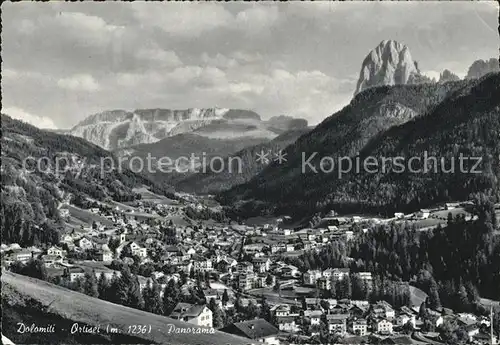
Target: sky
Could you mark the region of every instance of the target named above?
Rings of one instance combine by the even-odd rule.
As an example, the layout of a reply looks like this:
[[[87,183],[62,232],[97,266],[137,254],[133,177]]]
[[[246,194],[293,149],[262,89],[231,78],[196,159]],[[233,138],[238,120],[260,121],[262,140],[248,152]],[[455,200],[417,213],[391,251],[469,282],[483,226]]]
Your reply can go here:
[[[3,3],[2,8],[2,112],[44,128],[70,128],[89,115],[111,109],[167,108],[178,109],[212,107],[250,109],[260,114],[264,119],[281,114],[305,118],[312,124],[316,124],[348,104],[352,97],[363,58],[383,40],[393,39],[407,45],[422,71],[433,78],[446,68],[463,77],[474,60],[498,57],[498,4],[494,2],[325,2],[237,3],[62,3]]]

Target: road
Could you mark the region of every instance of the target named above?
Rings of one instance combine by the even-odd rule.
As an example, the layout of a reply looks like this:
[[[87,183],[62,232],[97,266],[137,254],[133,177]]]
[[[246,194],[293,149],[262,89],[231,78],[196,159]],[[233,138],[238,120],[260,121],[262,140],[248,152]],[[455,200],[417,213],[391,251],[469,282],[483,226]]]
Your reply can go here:
[[[425,337],[419,332],[413,332],[411,338],[425,344],[439,345],[443,345],[444,343],[434,341],[429,339]]]

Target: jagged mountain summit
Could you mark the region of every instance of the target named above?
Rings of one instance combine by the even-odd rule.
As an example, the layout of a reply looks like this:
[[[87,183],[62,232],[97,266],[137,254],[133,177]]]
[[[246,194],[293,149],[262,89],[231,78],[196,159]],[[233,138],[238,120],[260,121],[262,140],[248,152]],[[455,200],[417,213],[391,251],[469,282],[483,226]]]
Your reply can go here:
[[[213,108],[192,108],[184,110],[156,109],[139,109],[134,111],[116,110],[102,112],[88,117],[70,130],[69,134],[83,138],[106,149],[111,150],[129,147],[141,144],[148,144],[155,143],[165,138],[187,133],[191,133],[211,138],[221,139],[245,137],[271,139],[289,129],[297,127],[297,121],[291,121],[289,117],[278,118],[279,121],[263,121],[258,113],[248,110]],[[307,121],[303,120],[299,125],[307,128]]]
[[[440,74],[440,78],[438,82],[441,83],[452,81],[457,81],[461,79],[455,74],[447,69],[446,69]]]
[[[470,79],[480,78],[485,75],[489,73],[496,72],[500,72],[499,60],[495,58],[492,58],[488,60],[477,60],[470,66],[467,74],[465,78]]]
[[[384,40],[374,49],[367,55],[363,62],[360,74],[355,91],[355,95],[362,91],[371,87],[386,85],[411,84],[420,82],[423,77],[418,68],[418,64],[412,58],[409,48],[403,44],[393,40]]]

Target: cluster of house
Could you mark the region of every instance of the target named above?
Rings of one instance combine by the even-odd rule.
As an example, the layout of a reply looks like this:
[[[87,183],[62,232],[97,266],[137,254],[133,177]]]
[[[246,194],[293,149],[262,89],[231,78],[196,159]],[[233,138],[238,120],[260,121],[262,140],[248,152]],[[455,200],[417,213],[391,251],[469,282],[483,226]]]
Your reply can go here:
[[[267,224],[261,227],[216,225],[205,227],[175,226],[168,235],[176,245],[168,245],[163,242],[166,222],[140,216],[139,213],[161,215],[173,206],[160,204],[147,206],[139,202],[135,211],[109,210],[95,207],[88,210],[113,222],[115,230],[111,231],[97,222],[84,234],[75,230],[62,236],[60,246],[53,246],[44,251],[36,248],[14,248],[4,260],[8,263],[15,261],[25,262],[34,257],[41,257],[47,267],[63,267],[65,273],[73,282],[85,275],[86,269],[78,265],[69,265],[66,259],[73,252],[91,252],[95,261],[109,262],[120,257],[125,250],[145,263],[154,259],[162,264],[171,266],[175,273],[167,277],[163,272],[153,272],[157,279],[163,277],[162,293],[168,278],[180,279],[179,272],[192,273],[216,273],[221,284],[247,293],[252,289],[278,286],[279,293],[288,287],[317,287],[321,290],[329,290],[351,273],[347,268],[335,268],[324,270],[311,270],[302,274],[297,267],[278,260],[277,256],[296,255],[298,251],[318,249],[336,239],[351,240],[356,235],[355,231],[368,231],[369,223],[380,224],[388,220],[363,216],[340,217],[333,214],[322,219],[320,226],[294,231],[280,226]],[[305,332],[310,335],[318,334],[320,322],[326,323],[329,332],[345,336],[349,334],[363,336],[369,334],[391,335],[409,322],[415,329],[421,326],[417,310],[405,307],[396,310],[383,301],[371,305],[366,301],[341,300],[329,299],[324,304],[317,298],[305,297],[305,308],[295,305],[279,304],[272,307],[272,323],[259,319],[235,323],[225,328],[226,331],[253,339],[261,339],[270,344],[277,343],[277,334],[281,332]],[[212,326],[212,312],[205,306],[178,303],[170,317],[200,326]],[[469,322],[465,326],[471,339],[480,335],[479,328],[486,321],[473,316],[458,315],[459,322]],[[431,311],[431,320],[437,327],[448,317],[458,317]],[[208,289],[204,292],[208,302],[212,297],[221,305],[221,292]],[[372,277],[371,272],[357,272],[359,278],[367,284],[371,285]],[[117,249],[113,253],[108,246],[109,236],[114,236],[118,241]],[[96,275],[104,273],[110,280],[114,271],[95,270]],[[429,217],[430,210],[421,210],[417,217],[423,219]],[[199,204],[181,194],[194,208],[199,209]],[[148,278],[139,277],[141,289],[146,286]],[[397,213],[395,219],[406,219],[405,214]],[[230,300],[223,308],[230,308],[234,305]],[[304,318],[311,327],[304,329]],[[450,203],[447,209],[459,206]]]
[[[317,287],[321,290],[331,290],[335,285],[336,281],[341,281],[347,276],[351,275],[350,269],[346,268],[331,268],[323,271],[317,270],[310,270],[304,273],[302,277],[304,285]],[[371,286],[373,278],[371,272],[358,272],[357,274],[359,277],[368,287]]]
[[[306,309],[298,308],[293,308],[289,305],[285,305],[273,306],[272,311],[274,316],[279,330],[293,333],[303,331],[312,335],[319,335],[320,329],[320,323],[325,320],[329,333],[345,336],[349,333],[353,335],[364,336],[372,332],[384,335],[390,335],[394,333],[394,328],[403,326],[410,321],[416,327],[416,312],[411,309],[404,307],[399,311],[396,317],[396,311],[384,300],[370,306],[369,301],[342,300],[330,299],[325,300],[328,310],[321,306],[321,300],[317,298],[305,298]],[[305,330],[302,322],[299,321],[304,318],[308,320],[307,324],[312,326]]]

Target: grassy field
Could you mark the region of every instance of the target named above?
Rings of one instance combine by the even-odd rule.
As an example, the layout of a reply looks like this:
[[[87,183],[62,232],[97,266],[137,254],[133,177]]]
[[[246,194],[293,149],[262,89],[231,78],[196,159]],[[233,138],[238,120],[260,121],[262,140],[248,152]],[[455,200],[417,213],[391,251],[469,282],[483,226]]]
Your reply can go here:
[[[420,306],[426,299],[427,298],[427,294],[425,292],[420,289],[413,286],[410,286],[411,300],[413,306]]]
[[[118,207],[119,209],[120,210],[125,211],[129,211],[136,210],[136,208],[132,206],[112,200],[108,203],[110,207]]]
[[[140,194],[142,198],[142,200],[149,201],[154,201],[167,204],[174,203],[172,204],[178,203],[174,200],[170,199],[165,196],[157,194],[156,194],[150,191],[145,187],[140,187],[142,188],[135,188],[134,187],[133,192]]]
[[[89,225],[92,225],[93,221],[99,222],[105,226],[113,226],[113,222],[106,218],[88,211],[71,205],[64,206],[69,210],[71,217],[73,217],[80,221]]]
[[[258,289],[254,289],[246,291],[248,295],[258,299],[262,297],[266,297],[267,302],[271,304],[281,304],[300,305],[300,300],[295,301],[295,294],[290,290],[286,291],[282,290],[281,296],[280,298],[279,293],[270,288],[259,288]]]
[[[480,301],[485,307],[489,308],[491,306],[495,307],[496,306],[500,306],[500,301],[497,301],[485,298],[481,298]]]
[[[1,279],[2,283],[2,300],[8,296],[19,295],[36,301],[45,312],[72,321],[92,326],[101,325],[101,335],[107,334],[102,331],[107,325],[115,327],[119,330],[121,335],[127,335],[128,325],[151,325],[151,334],[134,335],[147,343],[172,344],[245,344],[250,342],[249,340],[221,332],[213,334],[180,334],[173,332],[169,332],[169,325],[173,325],[178,329],[188,329],[193,325],[165,317],[118,305],[94,298],[39,280],[7,272],[3,272]],[[14,343],[19,344],[21,339],[20,335],[15,332],[5,333]],[[28,340],[21,343],[33,343]]]

